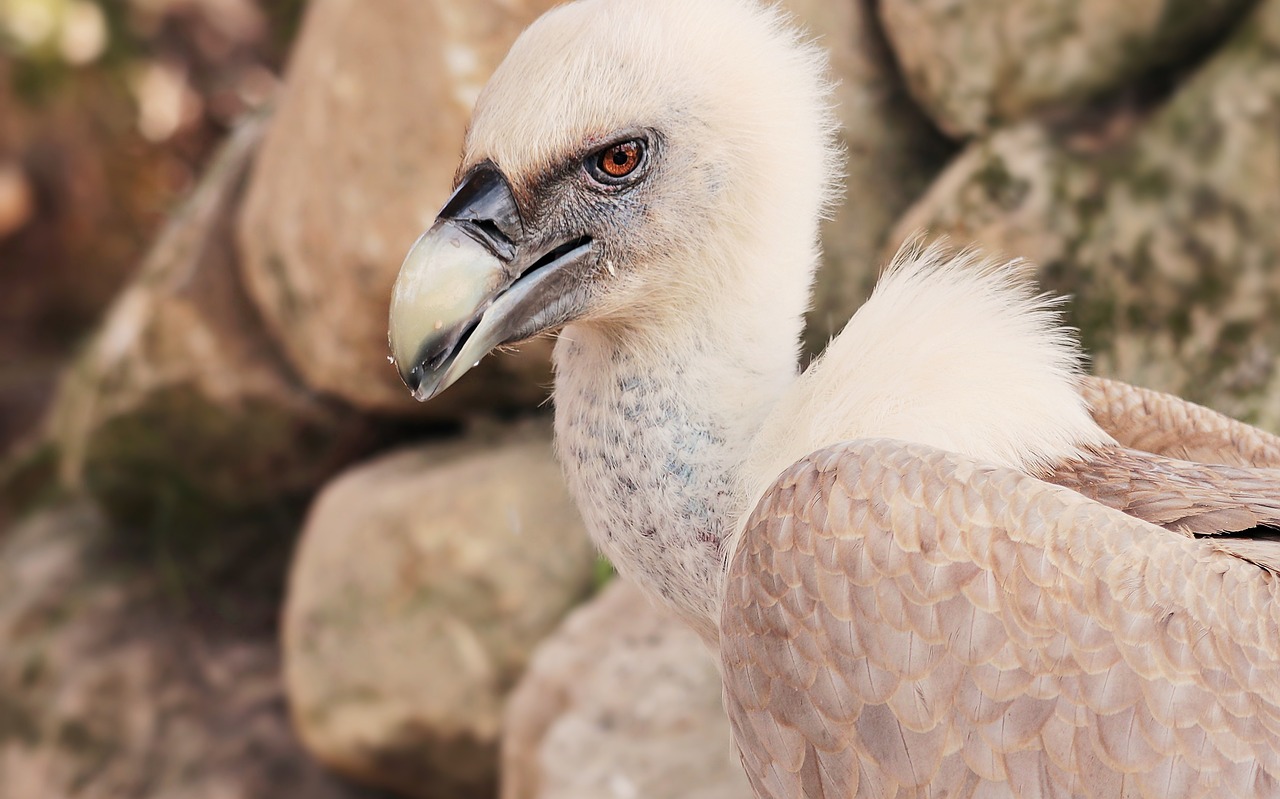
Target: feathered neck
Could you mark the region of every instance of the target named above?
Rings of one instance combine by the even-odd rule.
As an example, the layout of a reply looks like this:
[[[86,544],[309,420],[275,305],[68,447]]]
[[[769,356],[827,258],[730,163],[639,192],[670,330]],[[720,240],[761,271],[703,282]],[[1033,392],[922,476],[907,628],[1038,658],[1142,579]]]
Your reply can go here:
[[[706,309],[701,324],[671,322],[622,331],[584,325],[570,326],[556,347],[556,442],[571,490],[597,544],[624,575],[636,580],[714,643],[723,565],[737,540],[734,535],[759,496],[783,469],[816,449],[845,440],[868,437],[893,438],[931,445],[1034,474],[1111,441],[1093,422],[1078,392],[1080,353],[1071,334],[1058,323],[1058,300],[1036,295],[1020,264],[999,264],[966,252],[952,258],[936,248],[904,250],[885,274],[874,293],[819,360],[796,380],[794,341],[762,345],[770,330],[798,329],[800,308],[782,308],[762,295],[735,294]],[[745,319],[756,327],[752,336],[734,335]]]
[[[623,330],[591,325],[572,325],[563,332],[555,350],[556,446],[571,492],[597,545],[622,573],[676,612],[709,642],[714,642],[724,547],[747,500],[748,485],[741,467],[762,423],[795,379],[797,320],[791,341],[762,342],[758,334],[747,338],[732,331],[744,318],[724,307],[721,314],[702,319],[686,314],[680,322],[670,318],[652,328]],[[769,312],[755,320],[769,331]]]

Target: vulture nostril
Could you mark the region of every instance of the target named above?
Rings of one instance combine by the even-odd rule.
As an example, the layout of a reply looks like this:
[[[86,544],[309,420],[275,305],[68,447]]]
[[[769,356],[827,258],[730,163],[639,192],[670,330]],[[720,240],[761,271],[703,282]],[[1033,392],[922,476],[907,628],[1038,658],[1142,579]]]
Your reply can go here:
[[[487,219],[481,219],[477,220],[469,220],[475,226],[497,241],[509,246],[514,247],[514,243],[502,231],[495,221]]]
[[[516,252],[516,245],[503,231],[496,221],[489,219],[464,219],[458,220],[458,224],[470,235],[499,257],[508,261],[514,257]]]

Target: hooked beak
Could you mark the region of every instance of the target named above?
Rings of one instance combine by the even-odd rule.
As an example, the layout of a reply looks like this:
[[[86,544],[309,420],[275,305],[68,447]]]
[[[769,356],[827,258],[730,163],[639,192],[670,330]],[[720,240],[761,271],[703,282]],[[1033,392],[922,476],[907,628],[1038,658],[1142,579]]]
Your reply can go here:
[[[495,166],[486,163],[477,168],[463,181],[430,228],[412,247],[401,268],[393,290],[390,312],[389,339],[392,355],[401,377],[416,399],[424,402],[446,389],[496,346],[523,340],[573,320],[582,310],[572,266],[582,262],[593,246],[588,236],[535,244],[529,241],[509,184]]]

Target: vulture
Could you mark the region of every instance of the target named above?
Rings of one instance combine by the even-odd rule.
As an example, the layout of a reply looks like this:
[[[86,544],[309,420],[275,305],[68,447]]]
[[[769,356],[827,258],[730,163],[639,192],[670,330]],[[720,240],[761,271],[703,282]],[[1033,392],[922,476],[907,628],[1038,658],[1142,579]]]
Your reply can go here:
[[[573,496],[595,541],[621,572],[685,620],[718,654],[734,742],[755,794],[763,799],[893,797],[1248,797],[1280,795],[1280,439],[1171,396],[1082,375],[1080,350],[1054,299],[1038,293],[1027,266],[916,243],[904,248],[822,358],[799,370],[799,339],[819,251],[818,226],[844,173],[824,56],[780,10],[751,0],[579,0],[549,11],[521,35],[478,98],[450,199],[407,256],[392,292],[389,336],[395,368],[419,401],[437,395],[494,348],[555,331],[555,443]]]

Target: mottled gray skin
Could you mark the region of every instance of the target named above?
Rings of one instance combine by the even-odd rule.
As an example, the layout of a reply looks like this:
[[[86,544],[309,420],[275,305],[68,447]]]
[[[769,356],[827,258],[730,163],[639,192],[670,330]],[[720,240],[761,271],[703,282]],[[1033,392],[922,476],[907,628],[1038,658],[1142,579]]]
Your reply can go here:
[[[698,362],[711,357],[703,350],[673,353],[656,369],[651,352],[641,354],[595,329],[578,326],[567,329],[556,348],[556,441],[571,492],[598,545],[624,575],[642,580],[710,642],[715,638],[714,623],[726,541],[737,520],[733,510],[744,507],[748,493],[739,468],[771,403],[734,404],[731,412],[723,405],[707,400],[720,394],[702,388],[708,381]]]

